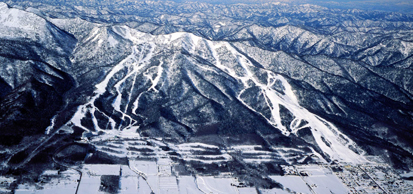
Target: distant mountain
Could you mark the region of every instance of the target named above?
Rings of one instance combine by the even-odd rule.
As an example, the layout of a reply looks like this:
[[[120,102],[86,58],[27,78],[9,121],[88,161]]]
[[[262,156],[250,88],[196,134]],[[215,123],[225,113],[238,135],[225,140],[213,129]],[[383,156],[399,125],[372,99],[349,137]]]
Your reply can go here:
[[[218,161],[231,159],[245,166],[252,157],[263,164],[270,162],[280,164],[342,163],[358,164],[368,162],[370,156],[375,156],[399,169],[410,169],[413,164],[413,65],[413,16],[407,14],[350,10],[337,10],[311,5],[295,6],[281,3],[220,5],[201,3],[180,3],[151,1],[139,2],[100,2],[106,6],[93,7],[87,3],[54,2],[50,3],[10,2],[13,7],[0,3],[0,110],[1,147],[2,172],[13,173],[28,166],[50,167],[57,152],[81,139],[93,153],[100,152],[100,162],[123,163],[134,150],[119,151],[120,147],[100,145],[93,140],[123,137],[161,138],[167,146],[162,147],[166,154],[173,155],[177,161],[193,165],[193,160],[207,160],[202,154],[189,156],[177,151],[180,145],[187,143],[211,144],[220,148]],[[269,153],[265,156],[228,154],[225,150],[235,145],[261,145]],[[81,162],[89,161],[96,158],[84,156]]]

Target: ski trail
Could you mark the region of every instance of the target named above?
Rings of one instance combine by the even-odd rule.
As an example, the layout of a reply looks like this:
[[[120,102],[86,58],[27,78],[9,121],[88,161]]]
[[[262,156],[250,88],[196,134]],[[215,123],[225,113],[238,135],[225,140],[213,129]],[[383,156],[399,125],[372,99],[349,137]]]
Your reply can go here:
[[[216,67],[228,73],[228,74],[244,83],[244,87],[238,94],[238,100],[244,104],[248,108],[264,117],[268,122],[287,136],[291,134],[297,135],[298,131],[304,128],[309,127],[317,144],[325,155],[329,156],[333,160],[344,162],[362,163],[367,161],[363,156],[365,153],[360,149],[356,150],[361,154],[358,154],[350,148],[357,149],[357,145],[330,123],[323,119],[311,113],[306,109],[299,105],[298,100],[286,79],[280,75],[277,75],[270,71],[265,70],[268,76],[267,83],[262,83],[254,77],[254,75],[251,71],[252,68],[256,68],[246,57],[236,51],[229,43],[213,45],[211,43],[208,45],[212,45],[212,50],[219,48],[217,47],[225,46],[238,61],[239,64],[246,73],[246,76],[242,77],[236,75],[234,71],[217,62],[216,63]],[[271,112],[271,119],[266,118],[263,114],[257,111],[241,98],[242,94],[250,87],[247,83],[247,81],[251,81],[260,88],[266,103]],[[286,126],[283,126],[281,122],[282,120],[279,107],[281,105],[289,110],[296,118],[289,124],[290,130],[288,130]],[[281,85],[283,89],[283,94],[274,89],[276,84]],[[344,144],[340,142],[341,136],[344,137],[348,142]],[[216,51],[212,51],[213,55],[216,59],[220,59]],[[300,125],[303,121],[307,121],[308,123],[300,127]]]
[[[115,75],[123,71],[127,71],[126,75],[116,82],[113,88],[115,89],[116,95],[115,99],[112,104],[113,111],[120,113],[122,115],[118,130],[122,130],[124,128],[130,128],[136,121],[126,113],[130,102],[132,93],[136,80],[136,78],[140,72],[149,62],[152,57],[155,45],[152,43],[147,44],[143,43],[143,44],[133,46],[131,54],[129,55],[119,63],[113,67],[103,80],[95,86],[94,96],[86,104],[79,106],[77,111],[69,122],[76,126],[81,128],[87,132],[91,132],[91,130],[83,126],[82,121],[87,115],[89,112],[95,131],[93,133],[104,130],[99,127],[98,121],[95,115],[96,110],[103,114],[95,105],[95,101],[107,91],[109,83],[111,80],[115,79]],[[127,80],[133,76],[133,82],[129,91],[125,108],[122,111],[121,105],[123,96],[124,86]],[[108,115],[102,114],[109,120],[105,128],[114,129],[116,125],[116,121]],[[126,118],[130,121],[126,127],[121,124],[125,121]]]
[[[144,74],[152,83],[152,84],[147,91],[154,90],[152,91],[157,92],[159,91],[155,88],[158,84],[161,78],[163,70],[162,65],[163,65],[163,61],[161,61],[159,65],[160,66],[154,66],[154,68],[157,68],[156,77],[154,78],[153,79],[151,74],[146,72],[148,74]],[[148,70],[149,71],[151,68],[148,69]]]

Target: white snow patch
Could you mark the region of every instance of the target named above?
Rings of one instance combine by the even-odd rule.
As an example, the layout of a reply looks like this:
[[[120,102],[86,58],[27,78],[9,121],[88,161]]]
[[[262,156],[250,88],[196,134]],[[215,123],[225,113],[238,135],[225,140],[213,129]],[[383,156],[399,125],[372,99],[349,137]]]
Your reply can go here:
[[[140,193],[147,194],[152,193],[153,190],[151,188],[147,182],[148,181],[146,181],[141,177],[139,177],[139,183],[138,192],[136,193]]]
[[[309,176],[303,176],[303,180],[317,193],[330,193],[345,194],[349,193],[349,191],[347,187],[343,184],[339,178],[328,169],[320,166],[297,166],[297,171],[299,172],[303,171],[309,174]]]
[[[84,173],[82,174],[89,174],[92,176],[112,175],[119,176],[120,174],[120,169],[121,169],[120,165],[114,165],[96,164],[93,164],[89,165],[84,165],[82,169],[82,170]]]
[[[178,182],[178,185],[180,194],[204,194],[204,192],[200,191],[195,181],[196,181],[195,177],[191,176],[181,176],[177,178]]]
[[[101,184],[101,177],[99,176],[91,176],[85,173],[85,174],[82,175],[82,180],[81,178],[80,184],[78,189],[78,193],[97,193]]]
[[[135,176],[131,176],[127,177],[121,177],[120,180],[120,189],[119,193],[124,194],[134,194],[138,193],[139,178]],[[148,193],[150,193],[149,191]]]
[[[217,149],[219,149],[219,147],[217,146],[201,143],[183,143],[185,144],[180,144],[176,146],[180,148],[179,149],[185,150],[186,149],[193,149],[198,147],[199,148]]]
[[[112,36],[109,36],[108,39],[108,41],[111,47],[114,47],[118,44],[120,43]]]
[[[231,178],[223,178],[207,177],[197,176],[196,178],[196,182],[200,190],[205,193],[224,194],[238,194],[237,188],[233,186],[231,186],[231,183],[235,183],[235,180]]]
[[[256,188],[252,188],[247,187],[243,188],[238,188],[238,190],[239,194],[256,194],[257,192]]]
[[[129,160],[129,165],[131,169],[135,171],[140,172],[147,176],[153,176],[158,174],[158,169],[157,165],[155,161],[151,161],[133,160]]]

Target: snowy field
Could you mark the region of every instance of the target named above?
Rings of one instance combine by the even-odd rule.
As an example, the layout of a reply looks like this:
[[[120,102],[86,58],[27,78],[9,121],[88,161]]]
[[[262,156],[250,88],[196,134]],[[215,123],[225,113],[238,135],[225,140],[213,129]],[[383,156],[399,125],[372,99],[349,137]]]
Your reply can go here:
[[[316,165],[299,165],[301,166],[295,166],[298,175],[276,176],[270,176],[270,178],[279,183],[283,185],[284,189],[260,189],[261,193],[269,194],[270,193],[308,193],[306,194],[317,193],[322,194],[326,193],[345,194],[349,193],[349,190],[333,172],[329,169],[322,166]]]
[[[230,178],[224,178],[206,177],[199,176],[196,178],[196,182],[198,186],[198,187],[202,192],[207,193],[226,194],[230,194],[234,193],[234,194],[238,193],[237,188],[233,186],[231,186],[231,183],[235,183],[234,179]]]
[[[108,177],[115,177],[115,193],[126,194],[140,193],[173,194],[253,194],[259,193],[266,194],[286,194],[290,193],[321,194],[327,193],[344,194],[356,191],[362,193],[381,193],[381,188],[385,188],[389,193],[409,193],[413,187],[413,181],[403,181],[398,175],[388,172],[389,167],[385,165],[355,166],[346,165],[342,166],[343,171],[332,172],[331,168],[337,168],[340,166],[308,165],[284,166],[284,170],[287,174],[283,176],[277,175],[269,176],[273,181],[281,184],[282,188],[265,189],[261,188],[237,186],[241,183],[237,178],[233,177],[229,174],[223,174],[216,176],[198,175],[194,176],[188,175],[178,177],[172,167],[173,163],[169,158],[164,158],[157,161],[143,161],[131,160],[129,165],[120,165],[92,164],[84,165],[81,170],[82,174],[81,179],[78,171],[71,169],[66,171],[48,170],[43,173],[39,178],[40,182],[35,184],[22,184],[18,185],[14,192],[17,194],[28,194],[35,193],[46,194],[50,193],[67,194],[79,193],[98,193],[96,194],[111,193],[104,189],[107,184]],[[13,193],[8,187],[16,179],[10,178],[0,177],[1,185],[0,193]],[[368,172],[381,187],[375,190],[370,188],[372,179],[362,176],[364,172]],[[354,185],[346,186],[344,182],[349,179],[354,180]],[[394,184],[398,184],[400,188],[396,188]],[[404,176],[411,176],[407,172]],[[350,178],[354,176],[359,178]],[[388,178],[389,182],[385,182]]]
[[[310,189],[309,188],[300,176],[270,176],[270,178],[277,182],[281,184],[287,189],[287,188],[291,191],[299,193],[311,193]],[[276,193],[278,193],[277,191]]]
[[[53,173],[49,171],[45,171],[41,177],[41,178],[46,176],[53,177],[50,181],[43,185],[40,185],[44,188],[40,190],[39,189],[32,185],[24,184],[18,186],[14,193],[17,194],[30,194],[34,193],[39,194],[50,194],[54,193],[63,194],[74,194],[78,185],[78,184],[77,180],[81,177],[78,176],[80,176],[78,172],[74,170],[69,170],[62,172],[58,175],[57,172]]]
[[[303,180],[309,185],[315,193],[328,193],[345,194],[350,193],[348,189],[335,174],[333,174],[331,170],[323,167],[321,166],[312,165],[306,166],[308,165],[304,165],[302,166],[298,166],[296,167],[298,172],[301,173],[306,173],[309,175],[307,176],[302,176]]]

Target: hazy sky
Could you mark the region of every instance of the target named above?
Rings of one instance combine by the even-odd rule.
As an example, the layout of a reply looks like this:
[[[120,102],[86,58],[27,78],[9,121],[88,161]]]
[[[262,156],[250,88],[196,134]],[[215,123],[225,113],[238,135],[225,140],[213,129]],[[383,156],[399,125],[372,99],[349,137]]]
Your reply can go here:
[[[413,0],[308,0],[309,3],[317,4],[330,7],[343,8],[350,8],[352,9],[357,8],[362,9],[379,10],[392,11],[409,12],[413,12]]]

